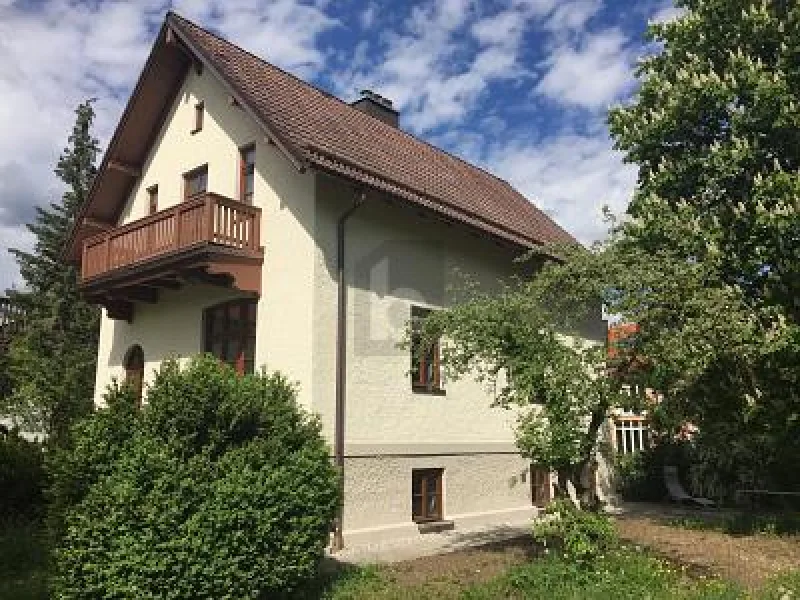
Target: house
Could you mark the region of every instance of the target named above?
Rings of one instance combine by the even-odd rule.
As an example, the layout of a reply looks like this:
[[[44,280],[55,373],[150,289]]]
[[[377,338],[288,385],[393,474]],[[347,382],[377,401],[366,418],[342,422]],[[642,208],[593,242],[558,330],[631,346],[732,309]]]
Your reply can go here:
[[[490,407],[492,393],[473,380],[445,381],[440,372],[438,347],[416,355],[398,345],[410,320],[452,302],[458,269],[490,289],[525,267],[513,261],[529,248],[543,243],[572,241],[572,237],[504,181],[406,133],[390,101],[369,91],[351,105],[323,92],[175,14],[169,12],[110,144],[69,243],[70,256],[81,264],[81,285],[85,296],[104,307],[98,352],[97,401],[113,378],[127,379],[142,390],[163,358],[209,352],[246,373],[262,366],[282,371],[298,384],[301,405],[320,415],[335,461],[344,473],[344,506],[335,539],[351,544],[412,535],[432,529],[506,523],[528,519],[549,481],[516,452],[512,431],[514,412]]]

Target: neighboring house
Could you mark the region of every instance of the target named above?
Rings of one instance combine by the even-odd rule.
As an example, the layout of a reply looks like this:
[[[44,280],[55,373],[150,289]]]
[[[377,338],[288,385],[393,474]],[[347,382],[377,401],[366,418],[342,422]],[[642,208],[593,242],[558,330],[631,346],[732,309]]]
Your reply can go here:
[[[650,444],[650,430],[646,410],[637,412],[618,409],[613,415],[611,421],[611,444],[616,454],[631,454],[646,449]],[[646,368],[646,362],[636,357],[631,357],[630,349],[633,336],[639,331],[639,326],[634,323],[618,323],[609,326],[607,334],[608,361],[611,368],[616,370],[620,377],[629,379],[631,387],[635,385],[636,375]],[[645,393],[648,400],[654,403],[658,401],[657,395],[653,391],[648,389]]]
[[[69,245],[72,260],[81,262],[82,288],[88,298],[104,306],[99,345],[96,396],[98,402],[114,377],[145,387],[163,358],[209,352],[246,373],[263,366],[281,371],[298,384],[299,403],[320,416],[336,462],[344,471],[343,533],[348,544],[416,534],[423,529],[518,522],[528,518],[549,489],[549,479],[516,452],[513,435],[514,412],[490,407],[492,393],[474,380],[445,381],[440,371],[438,346],[416,354],[399,346],[407,323],[453,301],[457,270],[468,273],[488,290],[527,267],[513,261],[532,246],[574,239],[504,181],[402,131],[390,101],[369,92],[351,105],[321,91],[174,14],[169,13],[104,158]]]

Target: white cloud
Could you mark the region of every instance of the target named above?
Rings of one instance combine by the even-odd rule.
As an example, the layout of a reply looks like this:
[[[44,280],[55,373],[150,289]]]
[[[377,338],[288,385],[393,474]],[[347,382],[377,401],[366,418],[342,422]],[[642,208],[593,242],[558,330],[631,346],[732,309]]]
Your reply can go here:
[[[619,29],[594,27],[602,0],[499,0],[494,4],[463,0],[421,0],[394,29],[377,28],[388,21],[374,1],[357,6],[349,29],[332,15],[341,3],[316,0],[115,0],[81,3],[74,0],[45,0],[22,8],[9,0],[0,0],[0,177],[0,230],[5,244],[29,248],[32,239],[19,224],[31,217],[33,205],[48,202],[61,192],[52,170],[74,120],[73,108],[87,97],[98,97],[96,131],[102,145],[108,140],[165,13],[169,7],[306,79],[322,72],[334,82],[336,93],[350,97],[367,86],[395,101],[404,128],[419,134],[437,133],[436,141],[458,153],[478,160],[514,183],[584,241],[596,238],[602,231],[597,215],[603,202],[622,209],[634,184],[631,172],[612,151],[603,126],[588,134],[553,134],[532,143],[538,125],[529,119],[533,109],[515,121],[494,110],[508,101],[534,104],[544,98],[556,105],[559,120],[567,122],[574,106],[598,115],[601,108],[625,95],[630,88],[632,47]],[[330,50],[320,46],[320,35],[337,29],[345,33],[368,31],[375,34],[355,39],[343,36],[335,51],[345,66],[337,72],[330,68]],[[0,291],[18,279],[11,258],[0,247]],[[481,102],[501,84],[513,86],[514,97],[492,98],[493,110],[480,114]],[[531,58],[531,40],[545,59]],[[669,16],[662,4],[655,17]]]
[[[496,145],[490,149],[485,161],[491,171],[507,180],[521,192],[582,242],[589,243],[603,238],[607,234],[606,226],[602,221],[602,208],[605,204],[617,215],[625,210],[636,180],[636,168],[622,163],[621,156],[611,149],[611,143],[603,129],[587,134],[566,133],[537,141],[513,140],[503,145]]]
[[[32,206],[53,201],[62,189],[52,170],[74,122],[74,107],[86,98],[97,97],[95,131],[102,144],[108,141],[170,3],[166,0],[148,0],[81,3],[70,0],[48,0],[24,7],[0,0],[0,199],[0,224],[5,232],[19,231],[18,235],[4,235],[0,253],[0,292],[19,280],[14,263],[4,248],[15,245],[30,250],[31,238],[20,226],[33,214]],[[174,7],[282,66],[306,76],[322,67],[325,58],[317,46],[317,36],[337,23],[316,6],[287,0],[177,0]]]
[[[374,25],[377,15],[378,9],[377,5],[373,3],[369,3],[363,11],[360,16],[360,20],[361,26],[365,29],[370,29]]]
[[[662,6],[651,16],[649,20],[656,23],[664,23],[675,20],[686,14],[686,9],[682,7],[677,7],[670,1]]]
[[[633,83],[631,52],[626,48],[628,41],[619,29],[609,29],[585,37],[576,44],[568,42],[554,49],[550,57],[545,61],[546,71],[536,87],[536,92],[559,103],[591,109],[605,109],[610,104],[624,95],[630,90]]]

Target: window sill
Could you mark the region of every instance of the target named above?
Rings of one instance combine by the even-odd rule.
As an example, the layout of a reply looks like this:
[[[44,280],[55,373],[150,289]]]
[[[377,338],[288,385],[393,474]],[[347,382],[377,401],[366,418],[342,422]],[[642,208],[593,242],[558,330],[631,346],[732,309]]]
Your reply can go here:
[[[420,534],[437,533],[453,530],[454,528],[454,522],[451,520],[437,520],[433,521],[424,521],[416,522]]]
[[[190,131],[191,136],[192,135],[194,135],[202,131],[202,128],[196,128]]]
[[[446,396],[446,390],[442,388],[431,388],[420,386],[412,386],[412,392],[416,394],[422,394],[438,396]]]

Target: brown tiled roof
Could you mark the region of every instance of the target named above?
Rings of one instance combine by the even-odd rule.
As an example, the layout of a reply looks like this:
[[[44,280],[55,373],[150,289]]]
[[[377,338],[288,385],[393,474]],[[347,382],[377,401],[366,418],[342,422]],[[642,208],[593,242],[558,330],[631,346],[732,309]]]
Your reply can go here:
[[[187,45],[218,73],[237,93],[245,104],[275,137],[277,142],[300,162],[345,176],[388,191],[457,220],[519,243],[574,242],[574,238],[504,181],[476,167],[358,110],[331,95],[327,94],[221,38],[170,12],[166,19]]]

